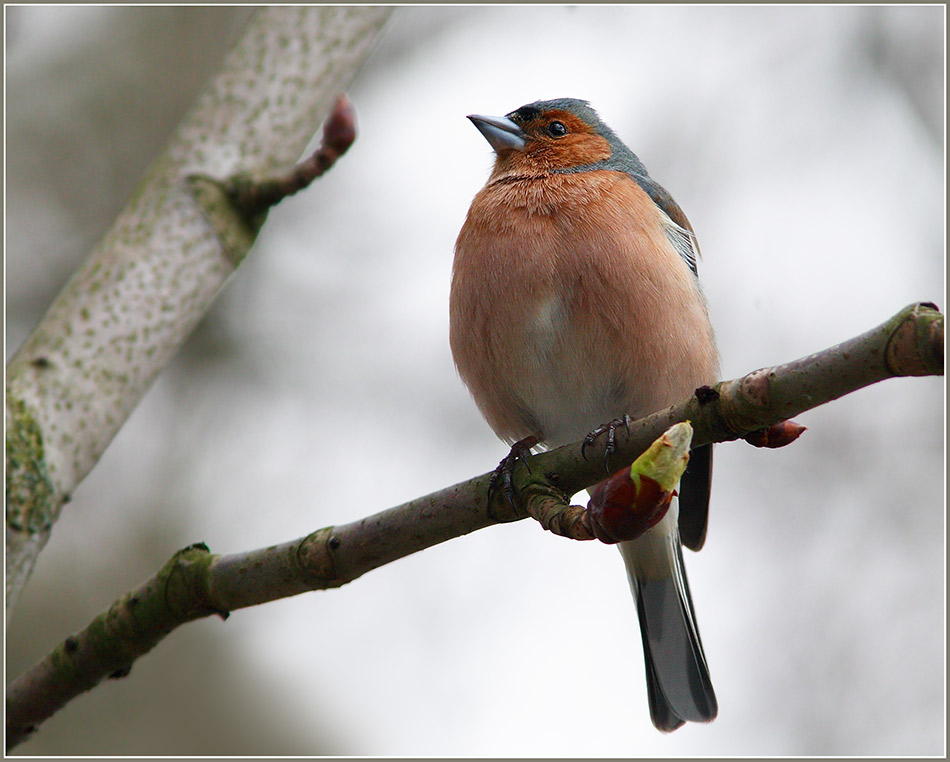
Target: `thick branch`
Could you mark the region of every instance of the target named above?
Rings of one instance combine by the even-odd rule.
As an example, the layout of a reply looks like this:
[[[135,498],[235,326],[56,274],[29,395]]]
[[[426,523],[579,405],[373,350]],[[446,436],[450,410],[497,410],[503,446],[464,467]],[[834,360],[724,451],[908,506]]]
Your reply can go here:
[[[208,309],[214,297],[252,245],[257,231],[243,223],[224,193],[187,183],[189,175],[225,178],[241,173],[259,177],[296,162],[338,94],[344,91],[364,61],[391,9],[365,6],[277,6],[258,10],[242,37],[180,125],[168,148],[155,162],[108,233],[63,290],[7,367],[7,612],[11,609],[69,495],[88,473],[150,385]],[[9,460],[11,438],[20,445],[18,461]],[[45,489],[31,493],[21,487],[31,479]]]
[[[215,556],[200,544],[178,552],[154,578],[119,600],[81,632],[70,637],[10,685],[7,692],[7,745],[12,748],[68,701],[110,676],[125,676],[134,660],[149,651],[168,633],[184,622],[310,591],[338,587],[396,559],[490,525],[522,518],[501,499],[488,503],[489,474],[483,475],[346,525],[324,528],[296,541],[240,554]],[[688,401],[630,424],[629,432],[618,428],[614,467],[628,465],[670,426],[685,419],[693,422],[693,445],[737,439],[883,379],[903,375],[943,375],[943,316],[930,305],[912,305],[878,328],[830,349],[778,367],[760,370],[701,392]],[[536,513],[546,527],[581,540],[594,533],[578,507],[565,508],[563,498],[604,479],[602,444],[596,443],[586,461],[581,454],[581,442],[531,457],[532,473],[541,473],[552,485],[546,504],[542,488]],[[537,481],[522,464],[516,467],[516,482],[538,496]]]

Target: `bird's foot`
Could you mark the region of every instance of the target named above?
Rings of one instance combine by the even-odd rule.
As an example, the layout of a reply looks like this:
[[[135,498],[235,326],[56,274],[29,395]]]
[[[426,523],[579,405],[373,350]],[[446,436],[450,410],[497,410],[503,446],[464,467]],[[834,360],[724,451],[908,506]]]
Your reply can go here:
[[[604,450],[604,462],[605,470],[610,474],[609,459],[616,448],[615,434],[616,430],[622,425],[629,434],[629,426],[631,419],[626,413],[622,418],[618,418],[599,426],[590,432],[585,438],[581,447],[581,454],[586,459],[586,449],[594,444],[599,437],[605,434],[607,437]]]
[[[538,444],[538,437],[530,436],[513,443],[509,453],[500,461],[489,480],[489,500],[492,502],[500,489],[509,508],[518,513],[518,508],[515,493],[515,488],[512,475],[514,468],[519,460],[523,461],[530,474],[530,467],[527,457],[530,453],[531,448]]]

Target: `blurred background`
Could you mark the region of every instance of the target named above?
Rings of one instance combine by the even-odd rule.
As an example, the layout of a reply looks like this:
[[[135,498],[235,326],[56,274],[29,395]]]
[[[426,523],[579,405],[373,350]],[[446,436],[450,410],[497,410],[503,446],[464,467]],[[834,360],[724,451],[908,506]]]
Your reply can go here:
[[[536,98],[587,98],[687,212],[702,245],[700,269],[728,378],[807,355],[874,327],[914,300],[945,304],[944,7],[398,7],[377,50],[350,91],[362,129],[354,147],[325,178],[273,211],[254,250],[65,509],[10,622],[6,674],[14,676],[152,572],[178,548],[198,540],[224,554],[286,541],[328,524],[347,522],[492,469],[506,450],[481,419],[454,370],[447,340],[447,302],[454,238],[492,163],[491,149],[464,115],[503,114]],[[70,704],[16,751],[23,754],[287,754],[575,756],[792,755],[942,755],[945,751],[945,646],[944,381],[893,379],[803,415],[808,431],[793,447],[770,452],[739,443],[718,446],[708,543],[685,560],[721,713],[715,722],[663,736],[650,725],[637,620],[618,553],[610,547],[555,538],[528,521],[477,532],[384,567],[338,590],[314,593],[182,627],[135,665],[128,679],[108,682]],[[252,11],[243,7],[6,7],[7,77],[6,357],[11,356],[122,205]]]

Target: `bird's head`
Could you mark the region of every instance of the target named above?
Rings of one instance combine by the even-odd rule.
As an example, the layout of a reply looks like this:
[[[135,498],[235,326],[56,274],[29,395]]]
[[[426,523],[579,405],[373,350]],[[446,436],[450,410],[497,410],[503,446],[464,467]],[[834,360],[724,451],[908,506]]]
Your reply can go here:
[[[497,153],[496,170],[534,173],[569,170],[575,167],[603,164],[624,159],[632,155],[610,128],[606,126],[586,101],[566,98],[536,102],[525,105],[502,117],[475,115],[468,116]]]

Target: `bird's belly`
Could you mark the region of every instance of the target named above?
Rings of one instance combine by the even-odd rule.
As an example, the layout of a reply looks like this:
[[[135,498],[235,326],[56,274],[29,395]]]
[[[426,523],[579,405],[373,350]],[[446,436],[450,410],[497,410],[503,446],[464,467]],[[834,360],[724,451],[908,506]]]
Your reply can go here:
[[[535,434],[550,447],[580,440],[595,427],[627,414],[635,418],[645,416],[688,398],[698,386],[715,381],[715,369],[702,345],[692,341],[686,330],[678,330],[674,321],[660,329],[647,330],[650,321],[630,304],[622,318],[582,308],[563,293],[529,304],[522,329],[507,334],[508,351],[515,347],[515,357],[509,357],[510,367],[518,367],[516,372],[506,374],[505,382],[512,385],[511,395],[523,408],[524,435]]]
[[[605,326],[595,326],[593,331],[572,321],[568,304],[564,299],[553,297],[538,303],[533,312],[533,318],[526,321],[522,344],[522,369],[513,378],[516,387],[515,396],[522,402],[535,431],[546,445],[555,446],[580,440],[595,427],[627,413],[638,414],[648,403],[639,387],[649,386],[632,383],[628,374],[613,361],[611,344]]]

